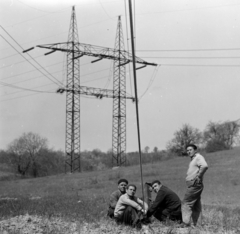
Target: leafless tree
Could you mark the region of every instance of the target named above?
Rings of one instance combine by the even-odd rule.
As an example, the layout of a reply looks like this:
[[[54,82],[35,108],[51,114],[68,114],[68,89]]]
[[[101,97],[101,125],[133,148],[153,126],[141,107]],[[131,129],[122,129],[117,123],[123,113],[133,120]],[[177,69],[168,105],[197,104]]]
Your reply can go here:
[[[188,124],[184,124],[181,129],[180,129],[174,133],[174,137],[167,145],[167,150],[176,154],[180,156],[181,155],[185,155],[185,149],[187,145],[192,143],[196,144],[200,144],[202,140],[202,135],[200,131],[196,128],[194,128]]]
[[[30,133],[25,133],[21,136],[13,141],[13,142],[9,144],[8,149],[8,151],[12,153],[15,157],[15,159],[13,163],[17,165],[17,170],[21,175],[25,175],[30,169],[31,168],[32,173],[34,177],[38,176],[38,160],[37,160],[40,155],[42,150],[47,149],[48,145],[48,142],[46,138],[43,138],[39,136],[39,135],[35,133],[29,132]]]

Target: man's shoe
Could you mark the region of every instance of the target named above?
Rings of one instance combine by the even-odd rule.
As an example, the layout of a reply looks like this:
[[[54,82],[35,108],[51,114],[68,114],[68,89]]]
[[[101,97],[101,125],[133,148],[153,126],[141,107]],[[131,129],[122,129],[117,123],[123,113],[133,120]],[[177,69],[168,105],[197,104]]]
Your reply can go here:
[[[189,224],[187,224],[183,222],[184,223],[182,223],[176,226],[179,228],[188,228],[192,226]]]

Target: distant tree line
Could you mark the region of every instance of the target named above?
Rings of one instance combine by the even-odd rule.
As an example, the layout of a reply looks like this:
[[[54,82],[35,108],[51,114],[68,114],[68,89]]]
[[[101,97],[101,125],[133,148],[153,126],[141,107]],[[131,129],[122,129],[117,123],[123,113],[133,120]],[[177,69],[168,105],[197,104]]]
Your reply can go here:
[[[14,140],[8,145],[7,150],[0,150],[0,171],[11,172],[11,173],[25,178],[30,177],[37,177],[53,175],[65,172],[65,164],[66,156],[63,151],[59,150],[50,149],[48,145],[48,140],[35,133],[30,132],[25,134]],[[101,170],[112,167],[112,151],[103,152],[98,149],[93,149],[95,150],[81,152],[81,165],[82,171],[88,171]],[[167,158],[167,154],[166,151],[159,151],[156,146],[151,153],[148,146],[142,151],[142,163],[153,163]],[[130,166],[139,164],[139,152],[130,152],[126,154],[126,166]]]
[[[48,140],[35,133],[30,132],[24,134],[10,143],[6,150],[0,150],[0,172],[9,172],[22,177],[37,177],[57,174],[65,172],[65,164],[66,156],[63,151],[59,150],[50,149],[48,145]],[[150,152],[150,147],[146,146],[141,152],[143,164],[149,163],[153,163],[168,159],[172,156],[182,156],[186,155],[185,149],[188,144],[193,143],[198,145],[201,150],[205,150],[207,152],[212,152],[231,149],[234,146],[239,144],[239,135],[240,125],[238,121],[227,121],[223,122],[209,122],[203,132],[198,129],[193,127],[188,124],[184,124],[181,128],[174,133],[174,138],[168,142],[166,150],[159,150],[156,146]],[[87,171],[102,170],[114,166],[112,159],[112,151],[103,152],[98,149],[93,149],[95,150],[81,152],[81,165],[82,171]],[[126,166],[130,166],[139,164],[139,151],[126,153]]]
[[[179,156],[187,155],[185,149],[188,144],[192,143],[196,144],[203,150],[207,152],[213,152],[232,149],[234,146],[239,145],[239,134],[240,126],[239,121],[235,121],[215,122],[210,121],[207,125],[204,131],[202,132],[198,129],[193,127],[188,124],[184,124],[181,128],[174,133],[174,138],[170,141],[168,143],[166,148],[168,152],[171,152]]]

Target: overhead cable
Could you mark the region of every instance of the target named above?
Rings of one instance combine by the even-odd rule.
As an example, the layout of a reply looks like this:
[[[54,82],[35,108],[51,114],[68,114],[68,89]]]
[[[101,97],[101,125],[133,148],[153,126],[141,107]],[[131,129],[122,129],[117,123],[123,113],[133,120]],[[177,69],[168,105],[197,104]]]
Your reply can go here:
[[[0,81],[0,84],[3,86],[7,86],[12,88],[21,89],[27,91],[38,92],[42,93],[46,93],[46,91],[42,91],[38,90],[30,89],[17,86],[7,83]],[[42,85],[45,86],[47,85]]]
[[[181,52],[196,51],[225,51],[240,50],[240,48],[207,48],[203,49],[163,49],[147,50],[135,50],[138,52]]]
[[[32,63],[24,56],[23,56],[21,52],[20,52],[10,43],[1,35],[2,38],[15,50],[28,62],[33,66],[46,77],[56,84],[59,85],[59,83],[62,87],[63,84],[58,80],[50,73],[40,64],[29,54],[26,54],[31,58],[32,58],[33,61],[37,64],[47,73],[55,80],[58,82],[53,81],[50,77],[46,76],[46,74],[45,74],[38,68]],[[0,26],[10,37],[23,51],[24,49],[10,34],[1,26]]]

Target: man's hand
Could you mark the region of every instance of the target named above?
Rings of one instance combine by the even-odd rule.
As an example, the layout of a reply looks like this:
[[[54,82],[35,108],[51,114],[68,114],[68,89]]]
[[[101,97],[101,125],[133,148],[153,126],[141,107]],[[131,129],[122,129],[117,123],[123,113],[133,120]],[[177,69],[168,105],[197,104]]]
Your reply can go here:
[[[142,209],[141,208],[141,212],[145,215],[147,214],[147,210],[145,209],[146,210]]]
[[[202,179],[198,176],[195,178],[194,185],[201,184],[202,183]]]

